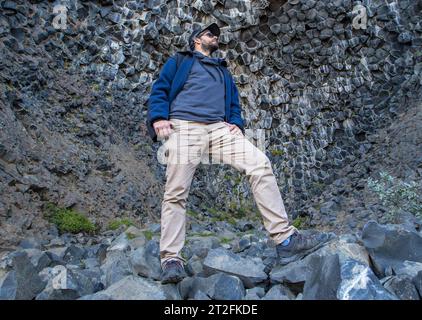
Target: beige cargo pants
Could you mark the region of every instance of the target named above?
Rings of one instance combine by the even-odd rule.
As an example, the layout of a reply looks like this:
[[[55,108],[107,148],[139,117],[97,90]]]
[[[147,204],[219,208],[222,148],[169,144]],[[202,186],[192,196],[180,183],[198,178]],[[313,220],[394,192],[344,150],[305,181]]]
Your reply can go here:
[[[228,126],[224,121],[209,124],[200,122],[175,119],[170,119],[173,130],[162,146],[163,158],[167,165],[165,191],[162,203],[161,222],[160,256],[161,264],[170,259],[176,258],[186,263],[180,254],[185,242],[186,210],[186,202],[196,167],[202,162],[206,165],[215,165],[228,164],[247,175],[256,204],[263,218],[264,226],[276,244],[281,243],[297,230],[289,224],[283,201],[268,157],[241,133],[231,133]]]

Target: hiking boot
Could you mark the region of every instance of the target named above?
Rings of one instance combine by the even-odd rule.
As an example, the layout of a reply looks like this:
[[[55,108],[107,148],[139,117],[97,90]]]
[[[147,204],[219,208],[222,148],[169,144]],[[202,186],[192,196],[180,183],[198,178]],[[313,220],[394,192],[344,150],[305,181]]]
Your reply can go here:
[[[284,265],[295,261],[300,259],[322,247],[326,242],[332,238],[330,234],[326,233],[317,232],[313,234],[306,235],[296,232],[291,236],[289,245],[283,246],[279,243],[276,247],[277,254],[279,259],[278,260],[279,264]]]
[[[162,266],[161,281],[162,284],[171,283],[177,283],[187,276],[182,261],[174,259],[166,261]]]

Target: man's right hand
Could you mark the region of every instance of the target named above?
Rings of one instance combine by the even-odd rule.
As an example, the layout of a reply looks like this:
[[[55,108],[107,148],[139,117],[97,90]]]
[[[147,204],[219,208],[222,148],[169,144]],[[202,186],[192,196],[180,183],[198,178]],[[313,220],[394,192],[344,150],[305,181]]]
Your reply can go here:
[[[158,120],[153,123],[153,126],[159,140],[161,140],[167,138],[172,132],[171,122],[167,120]]]

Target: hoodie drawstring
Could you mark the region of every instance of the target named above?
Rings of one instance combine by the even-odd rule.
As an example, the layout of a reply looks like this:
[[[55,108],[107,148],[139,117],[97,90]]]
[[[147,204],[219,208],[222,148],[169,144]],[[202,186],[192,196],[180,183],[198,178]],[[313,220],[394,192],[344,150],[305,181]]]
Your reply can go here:
[[[211,77],[215,80],[213,81],[217,81],[216,77],[204,66],[201,58],[199,58],[197,59],[202,67],[207,73],[211,75]],[[218,65],[216,65],[217,72],[219,76],[220,80],[220,83],[223,83],[223,79],[224,75],[223,71],[219,68],[222,68]]]
[[[211,75],[215,82],[216,81],[217,81],[215,77],[203,64],[201,60],[197,60],[201,63],[200,64],[205,71],[209,74]]]

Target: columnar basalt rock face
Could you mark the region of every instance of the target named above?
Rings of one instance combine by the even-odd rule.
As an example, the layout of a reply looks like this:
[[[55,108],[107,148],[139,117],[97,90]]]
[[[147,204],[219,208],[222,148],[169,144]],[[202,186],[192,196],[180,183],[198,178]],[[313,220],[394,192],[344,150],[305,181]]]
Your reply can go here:
[[[49,201],[84,211],[101,223],[114,216],[133,215],[139,217],[158,216],[162,197],[165,167],[157,161],[156,152],[159,145],[152,145],[146,133],[146,102],[152,85],[166,59],[177,51],[185,48],[192,27],[196,22],[208,23],[216,21],[221,27],[220,49],[215,55],[227,59],[238,87],[248,134],[256,141],[264,137],[263,147],[271,159],[289,214],[304,213],[310,215],[316,224],[335,225],[339,220],[332,212],[338,210],[342,200],[334,195],[348,196],[355,189],[362,190],[353,168],[371,149],[376,140],[372,135],[380,128],[389,126],[421,98],[422,46],[422,1],[362,1],[338,0],[329,2],[313,0],[268,1],[264,0],[230,1],[209,0],[165,1],[69,1],[62,2],[24,1],[1,1],[0,10],[0,93],[0,174],[1,180],[0,221],[4,240],[6,234],[21,235],[47,229],[41,215],[43,203]],[[230,206],[234,211],[251,204],[251,195],[246,178],[228,167],[201,165],[196,173],[189,200],[191,206]],[[325,197],[334,197],[334,201],[323,206],[326,214],[310,209],[309,203],[330,184],[334,191]],[[352,166],[346,178],[343,169],[348,165]],[[422,172],[415,168],[416,178]]]

